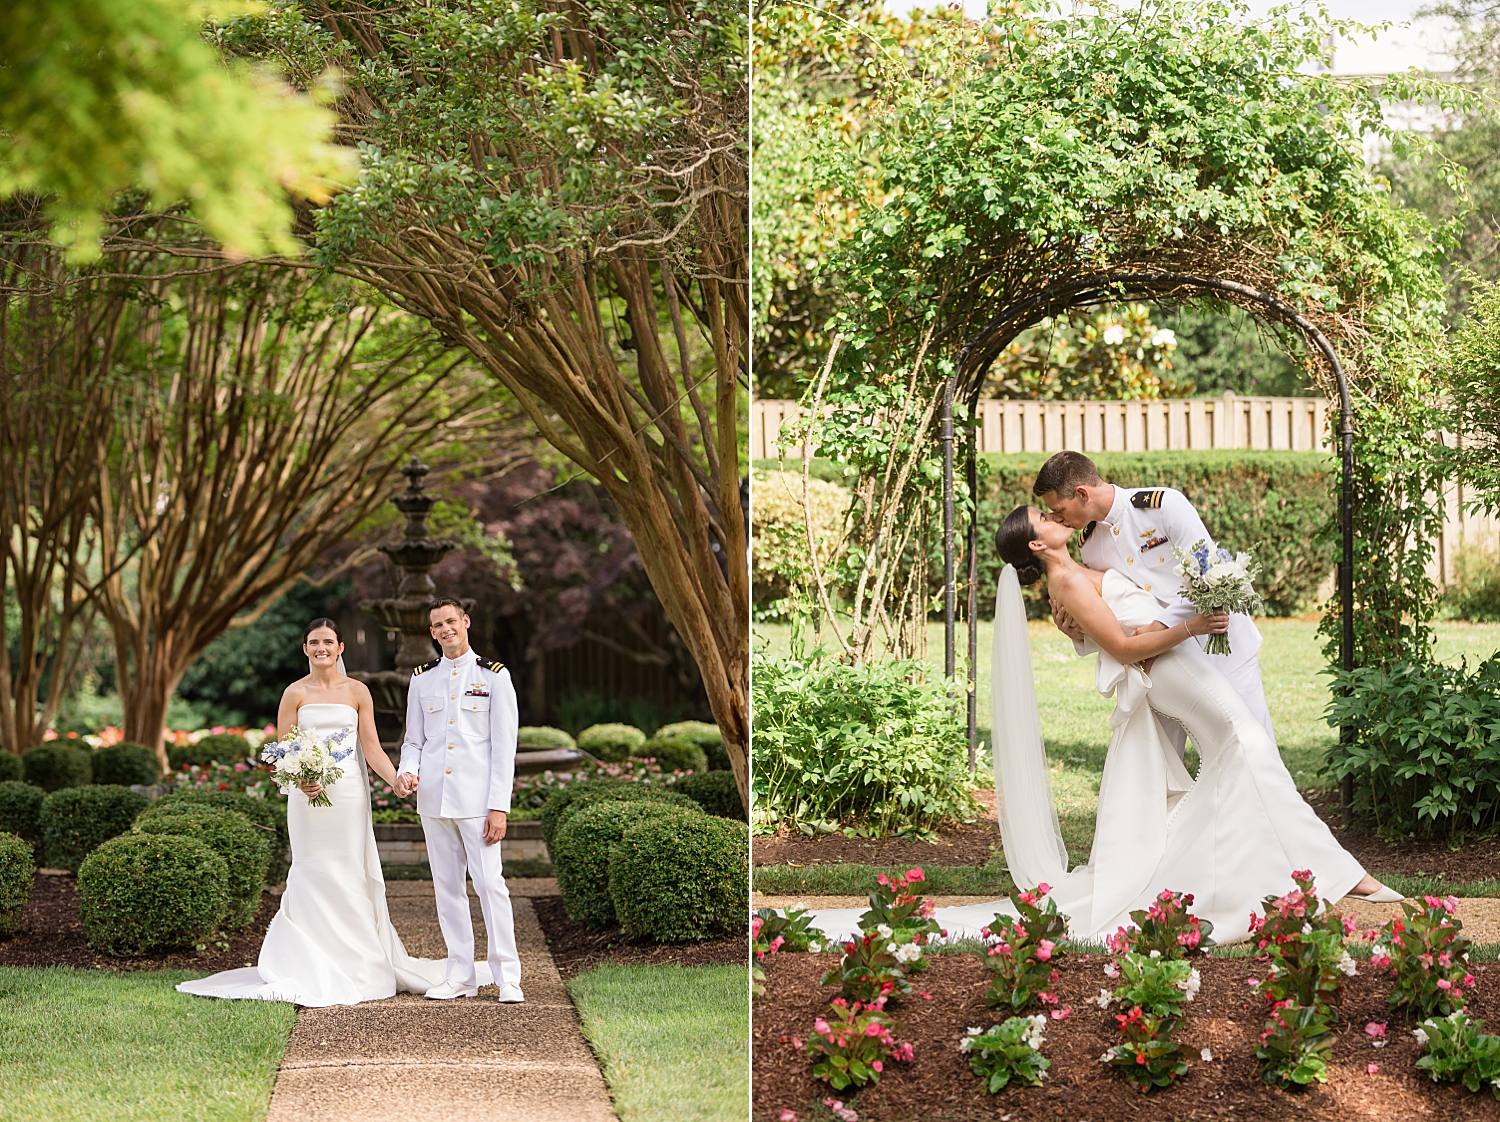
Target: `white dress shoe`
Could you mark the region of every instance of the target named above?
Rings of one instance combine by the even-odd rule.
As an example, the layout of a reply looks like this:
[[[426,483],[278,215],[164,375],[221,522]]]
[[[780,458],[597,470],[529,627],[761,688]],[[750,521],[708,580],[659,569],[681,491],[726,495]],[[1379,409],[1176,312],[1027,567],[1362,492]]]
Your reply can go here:
[[[1362,901],[1378,903],[1388,903],[1399,902],[1406,899],[1401,893],[1382,884],[1379,889],[1369,895],[1359,895],[1351,894],[1350,898]]]
[[[450,981],[446,981],[426,991],[424,997],[439,1000],[449,1000],[461,997],[475,997],[478,993],[478,988],[461,985]]]
[[[524,994],[519,985],[511,983],[500,986],[498,992],[497,1001],[501,1003],[522,1003],[525,999]]]

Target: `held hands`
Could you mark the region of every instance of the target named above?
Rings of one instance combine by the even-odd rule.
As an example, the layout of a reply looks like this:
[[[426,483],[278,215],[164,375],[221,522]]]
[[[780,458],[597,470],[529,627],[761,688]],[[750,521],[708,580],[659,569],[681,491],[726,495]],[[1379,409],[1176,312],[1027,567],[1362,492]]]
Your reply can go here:
[[[420,781],[418,776],[410,773],[399,773],[392,786],[395,793],[398,797],[405,798],[416,790]]]
[[[1055,624],[1059,630],[1071,639],[1082,642],[1086,639],[1085,634],[1080,626],[1067,610],[1055,599],[1049,599],[1049,603]]]
[[[507,812],[496,810],[490,810],[487,815],[483,832],[483,839],[486,845],[492,845],[498,843],[504,838],[507,827]]]
[[[1188,620],[1186,624],[1189,635],[1194,637],[1211,634],[1226,634],[1229,626],[1229,614],[1221,610],[1217,610],[1207,616],[1202,613],[1196,614]]]

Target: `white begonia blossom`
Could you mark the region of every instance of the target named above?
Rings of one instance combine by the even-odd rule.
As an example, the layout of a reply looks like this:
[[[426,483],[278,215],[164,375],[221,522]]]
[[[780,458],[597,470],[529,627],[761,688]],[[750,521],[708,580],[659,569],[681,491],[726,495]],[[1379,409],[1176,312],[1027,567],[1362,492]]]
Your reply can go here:
[[[1160,958],[1162,953],[1156,949],[1152,949],[1149,953],[1149,957],[1153,959]]]
[[[1118,977],[1120,972],[1117,964],[1110,962],[1105,964],[1103,971],[1104,975],[1111,978]]]
[[[1176,985],[1183,991],[1188,1001],[1192,1001],[1201,988],[1201,974],[1195,967],[1187,977]]]
[[[1337,968],[1346,975],[1351,977],[1356,976],[1358,972],[1356,962],[1347,950],[1345,950],[1339,963]]]
[[[1095,1003],[1102,1009],[1107,1009],[1112,1000],[1112,993],[1109,989],[1101,988],[1099,992],[1099,996],[1095,999]]]
[[[821,944],[815,941],[809,943],[809,952],[815,954],[821,953],[822,949]]]
[[[1044,1031],[1046,1024],[1046,1017],[1040,1014],[1030,1017],[1030,1027],[1025,1033],[1023,1038],[1027,1046],[1038,1051],[1045,1040]]]
[[[1107,1050],[1099,1056],[1100,1062],[1109,1063],[1111,1059],[1111,1050]]]
[[[1428,1043],[1428,1034],[1421,1028],[1417,1028],[1412,1030],[1419,1046],[1425,1047]]]
[[[1102,338],[1106,345],[1117,346],[1124,342],[1126,333],[1124,325],[1117,323],[1110,323],[1103,331]]]
[[[902,946],[894,952],[898,961],[907,964],[920,960],[922,956],[921,948],[916,943],[909,943]]]
[[[1203,1062],[1211,1062],[1213,1058],[1212,1052],[1210,1048],[1206,1047],[1201,1050],[1200,1056]]]
[[[1312,926],[1308,923],[1304,923],[1301,930],[1301,934],[1310,934],[1312,931]]]
[[[876,929],[877,933],[883,938],[889,940],[892,936],[893,932],[892,928],[884,924],[879,924]]]

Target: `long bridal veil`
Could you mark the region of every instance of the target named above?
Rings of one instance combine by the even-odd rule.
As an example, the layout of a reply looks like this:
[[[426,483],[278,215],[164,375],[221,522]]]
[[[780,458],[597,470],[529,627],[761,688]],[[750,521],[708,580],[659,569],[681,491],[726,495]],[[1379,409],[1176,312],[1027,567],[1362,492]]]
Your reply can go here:
[[[1059,827],[1041,731],[1024,602],[1014,567],[1006,564],[998,581],[991,663],[991,721],[993,769],[1003,847],[1010,874],[1018,888],[1031,888],[1041,883],[1057,886],[1068,870],[1068,856]]]

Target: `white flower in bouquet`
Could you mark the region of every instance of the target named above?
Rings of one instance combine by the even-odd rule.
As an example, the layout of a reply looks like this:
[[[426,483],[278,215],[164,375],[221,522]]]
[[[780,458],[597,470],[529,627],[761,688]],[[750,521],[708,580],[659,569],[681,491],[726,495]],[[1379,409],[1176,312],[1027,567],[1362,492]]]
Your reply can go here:
[[[343,770],[338,765],[353,752],[353,747],[343,748],[338,747],[354,732],[353,728],[345,728],[321,740],[311,731],[294,726],[284,737],[265,746],[261,753],[262,761],[272,766],[272,780],[277,783],[284,795],[294,786],[315,783],[325,788],[318,796],[309,800],[309,806],[328,807],[332,805],[326,789],[343,776]]]
[[[1210,550],[1206,541],[1200,539],[1190,551],[1174,550],[1179,559],[1178,571],[1182,579],[1182,594],[1201,613],[1208,614],[1220,610],[1231,613],[1253,613],[1262,609],[1263,602],[1254,589],[1253,582],[1259,575],[1259,567],[1252,555],[1244,552],[1233,554],[1223,549]],[[1206,653],[1228,655],[1231,651],[1228,635],[1210,634],[1205,647]]]

